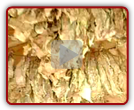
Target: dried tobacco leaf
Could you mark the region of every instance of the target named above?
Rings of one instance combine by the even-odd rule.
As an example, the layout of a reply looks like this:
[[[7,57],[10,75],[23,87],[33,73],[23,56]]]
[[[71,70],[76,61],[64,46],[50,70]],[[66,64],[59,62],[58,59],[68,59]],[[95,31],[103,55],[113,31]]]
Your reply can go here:
[[[20,20],[16,18],[15,20],[15,18],[11,18],[8,23],[8,25],[14,29],[15,30],[14,35],[14,37],[21,41],[22,42],[26,42],[29,36],[32,29],[32,25],[25,23],[20,22],[22,21],[18,21]]]
[[[35,24],[35,30],[37,34],[42,34],[44,32],[44,28],[43,23],[38,22],[40,23]]]
[[[80,91],[80,96],[85,99],[89,101],[90,102],[92,102],[91,97],[91,89],[89,84],[85,84],[82,88],[81,93]]]
[[[26,63],[25,64],[25,59],[26,58],[22,57],[19,62],[16,66],[15,73],[16,84],[20,87],[24,87],[25,85],[26,80],[25,76],[27,68],[25,65]]]
[[[9,102],[14,103],[124,103],[127,99],[127,56],[127,17],[127,13],[125,9],[115,8],[73,8],[40,8],[42,9],[34,8],[13,8],[8,11],[8,98]],[[51,65],[51,51],[53,47],[51,49],[51,44],[54,40],[58,40],[62,42],[65,40],[77,40],[81,41],[83,45],[82,54],[82,67],[77,69],[54,69]],[[58,53],[57,55],[55,49],[55,63],[57,63]]]
[[[17,17],[17,10],[12,8],[8,10],[8,14],[13,17]]]
[[[17,12],[17,15],[20,16],[20,15],[25,13],[27,9],[23,8],[16,8]]]
[[[14,64],[14,59],[11,57],[9,57],[8,62],[8,80],[11,78],[13,78],[14,72],[13,68]]]

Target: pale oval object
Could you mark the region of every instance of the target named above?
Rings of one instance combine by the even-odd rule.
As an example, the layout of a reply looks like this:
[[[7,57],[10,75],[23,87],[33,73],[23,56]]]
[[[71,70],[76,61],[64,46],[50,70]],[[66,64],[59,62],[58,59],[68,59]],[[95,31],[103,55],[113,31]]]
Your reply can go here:
[[[35,30],[37,34],[42,34],[44,31],[43,24],[37,23],[35,26]]]

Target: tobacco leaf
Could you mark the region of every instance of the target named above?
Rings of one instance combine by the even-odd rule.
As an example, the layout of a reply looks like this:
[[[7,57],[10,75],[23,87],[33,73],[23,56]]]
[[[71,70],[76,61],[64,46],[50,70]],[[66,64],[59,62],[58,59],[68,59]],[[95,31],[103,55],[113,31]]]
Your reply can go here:
[[[100,8],[92,8],[86,9],[82,8],[78,9],[68,8],[40,8],[42,9],[34,8],[13,8],[8,11],[8,98],[9,102],[14,103],[124,103],[127,98],[127,30],[127,14],[126,10],[122,9]],[[82,53],[83,63],[81,68],[77,69],[56,69],[52,68],[51,63],[51,42],[54,40],[75,40],[80,40],[83,45]]]

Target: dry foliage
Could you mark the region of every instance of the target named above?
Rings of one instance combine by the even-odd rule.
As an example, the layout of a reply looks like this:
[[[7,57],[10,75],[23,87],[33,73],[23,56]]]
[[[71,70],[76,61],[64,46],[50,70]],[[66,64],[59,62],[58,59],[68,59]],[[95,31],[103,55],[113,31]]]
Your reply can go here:
[[[127,64],[126,45],[127,35],[126,36],[127,23],[126,25],[127,15],[126,10],[117,8],[115,9],[83,9],[85,8],[75,9],[71,8],[53,9],[41,8],[43,9],[31,8],[24,9],[18,8],[13,8],[8,10],[8,99],[10,103],[125,103],[127,96],[127,86],[126,82],[127,78]],[[82,68],[76,69],[55,69],[51,67],[51,42],[54,40],[81,40],[83,43],[83,64]]]

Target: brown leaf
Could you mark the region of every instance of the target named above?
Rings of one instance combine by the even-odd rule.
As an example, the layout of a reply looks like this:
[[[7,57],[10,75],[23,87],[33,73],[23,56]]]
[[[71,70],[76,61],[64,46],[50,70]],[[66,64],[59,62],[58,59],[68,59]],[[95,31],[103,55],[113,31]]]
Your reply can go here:
[[[11,78],[13,78],[14,72],[13,68],[14,64],[14,59],[11,57],[9,57],[8,60],[8,79]]]
[[[15,74],[16,84],[21,87],[24,87],[25,85],[25,73],[24,64],[25,60],[23,56],[20,61],[17,65],[15,70]]]

